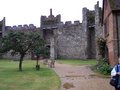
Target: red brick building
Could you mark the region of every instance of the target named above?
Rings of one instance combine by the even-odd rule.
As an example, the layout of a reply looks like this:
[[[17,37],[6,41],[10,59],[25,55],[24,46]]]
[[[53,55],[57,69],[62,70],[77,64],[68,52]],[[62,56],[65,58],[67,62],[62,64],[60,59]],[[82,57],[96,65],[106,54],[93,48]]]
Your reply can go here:
[[[118,61],[118,57],[120,57],[120,0],[103,0],[103,19],[104,35],[105,39],[106,37],[107,44],[106,51],[106,55],[108,58],[109,62],[111,66],[115,65]]]

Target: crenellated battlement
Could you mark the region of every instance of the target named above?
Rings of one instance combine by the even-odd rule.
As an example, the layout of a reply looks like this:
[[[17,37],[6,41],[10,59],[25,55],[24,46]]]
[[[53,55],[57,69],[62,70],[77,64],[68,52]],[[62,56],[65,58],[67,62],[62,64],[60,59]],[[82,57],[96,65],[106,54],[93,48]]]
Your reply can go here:
[[[44,21],[52,21],[56,20],[59,21],[61,17],[61,15],[60,14],[55,16],[53,15],[49,16],[51,15],[47,16],[41,16],[41,20]]]
[[[82,24],[82,22],[81,24],[79,20],[75,20],[77,21],[72,21],[74,22],[70,21],[61,22],[59,23],[59,27],[65,26],[63,27],[65,27],[78,26]]]
[[[25,24],[24,25],[20,25],[16,26],[17,25],[11,26],[7,26],[6,29],[9,30],[31,30],[36,29],[36,25],[35,27],[34,24],[28,24],[30,25]]]
[[[64,25],[68,26],[73,25],[80,25],[80,21],[78,19],[76,22],[75,20],[72,24],[72,21],[66,21]]]
[[[61,21],[61,15],[60,14],[56,16],[52,15],[52,9],[50,9],[50,14],[47,18],[47,16],[41,16],[41,28],[54,27],[58,26],[58,25]]]

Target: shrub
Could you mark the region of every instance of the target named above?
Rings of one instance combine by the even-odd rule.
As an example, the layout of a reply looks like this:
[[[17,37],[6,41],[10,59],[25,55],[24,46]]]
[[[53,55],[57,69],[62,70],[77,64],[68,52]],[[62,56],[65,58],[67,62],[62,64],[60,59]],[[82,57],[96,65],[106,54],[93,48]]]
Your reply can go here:
[[[112,68],[110,66],[105,59],[101,59],[97,61],[99,62],[94,66],[93,65],[93,69],[102,74],[106,75],[110,75],[111,71]]]

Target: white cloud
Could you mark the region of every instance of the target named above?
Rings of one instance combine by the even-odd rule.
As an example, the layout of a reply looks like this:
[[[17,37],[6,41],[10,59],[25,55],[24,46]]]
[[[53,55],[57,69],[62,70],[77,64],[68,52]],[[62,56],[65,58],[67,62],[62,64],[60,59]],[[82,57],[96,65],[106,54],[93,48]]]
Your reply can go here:
[[[0,10],[1,14],[0,15],[0,19],[3,19],[1,18],[6,17],[6,24],[9,25],[27,24],[33,23],[34,24],[37,26],[40,26],[40,17],[41,15],[45,15],[48,16],[49,14],[49,9],[51,8],[53,9],[53,13],[54,15],[61,14],[62,20],[63,21],[72,20],[70,21],[79,20],[81,21],[82,17],[82,9],[83,7],[87,7],[88,9],[92,10],[94,9],[94,5],[96,4],[98,0],[0,0],[1,4],[0,6]],[[102,0],[99,0],[100,4],[101,7],[102,5]]]

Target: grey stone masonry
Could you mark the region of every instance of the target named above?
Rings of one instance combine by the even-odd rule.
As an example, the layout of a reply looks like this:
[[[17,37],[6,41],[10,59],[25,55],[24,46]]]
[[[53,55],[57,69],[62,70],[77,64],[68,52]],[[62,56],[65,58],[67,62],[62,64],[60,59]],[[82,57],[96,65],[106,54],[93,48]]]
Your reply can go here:
[[[5,20],[4,18],[2,24],[0,27],[2,27],[1,30],[2,33],[0,34],[4,35],[11,31],[11,30],[16,32],[21,31],[26,33],[31,32],[37,32],[41,34],[41,35],[44,39],[46,43],[46,46],[50,47],[50,59],[56,59],[60,58],[69,59],[92,59],[97,58],[98,54],[97,49],[96,39],[101,36],[103,35],[103,28],[101,25],[101,9],[99,6],[99,2],[97,2],[97,3],[95,6],[95,10],[90,10],[86,8],[84,8],[83,7],[82,12],[83,17],[82,24],[79,20],[72,23],[72,21],[66,21],[64,24],[61,20],[61,15],[59,14],[56,16],[53,15],[52,10],[51,8],[50,11],[50,15],[48,16],[41,16],[40,20],[40,27],[38,28],[32,24],[28,25],[24,24],[26,25],[10,26],[6,26],[5,28]],[[9,57],[8,53],[7,55],[6,53],[7,57]],[[29,55],[28,55],[29,57],[31,56]]]
[[[73,25],[69,26],[65,26],[61,27],[56,30],[55,31],[55,35],[54,33],[56,41],[56,42],[55,46],[56,44],[56,49],[57,53],[56,51],[57,55],[57,58],[62,58],[71,59],[75,58],[73,59],[83,59],[87,58],[85,56],[85,39],[83,37],[85,36],[81,35],[85,32],[82,30],[82,25],[74,26],[76,25]]]
[[[54,37],[51,37],[50,40],[50,48],[51,46],[50,51],[50,59],[53,60],[55,59],[55,42],[54,44],[55,40],[54,42]]]
[[[102,13],[101,15],[102,11],[102,10],[99,6],[99,2],[97,2],[97,4],[95,6],[95,38],[97,39],[99,37],[103,37],[103,28],[101,24],[102,22],[101,23]],[[96,58],[99,58],[98,51],[97,42],[96,45]]]

